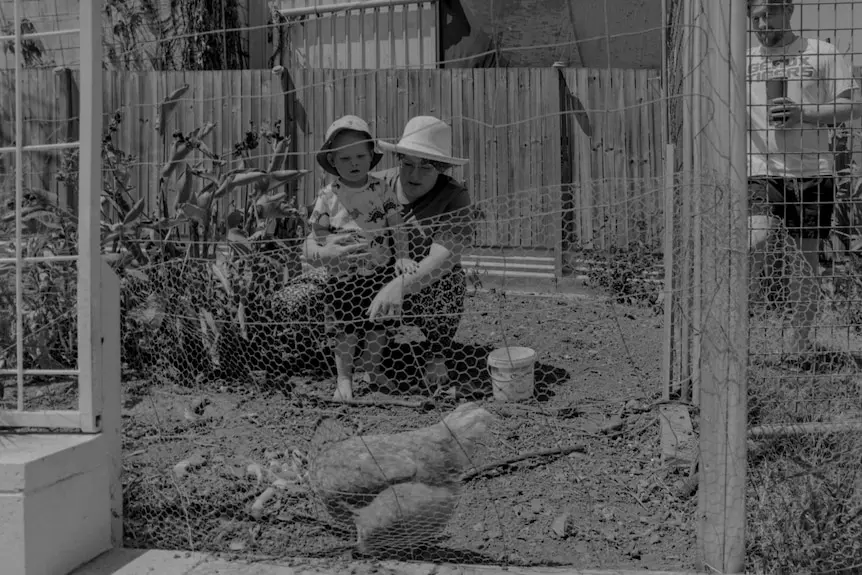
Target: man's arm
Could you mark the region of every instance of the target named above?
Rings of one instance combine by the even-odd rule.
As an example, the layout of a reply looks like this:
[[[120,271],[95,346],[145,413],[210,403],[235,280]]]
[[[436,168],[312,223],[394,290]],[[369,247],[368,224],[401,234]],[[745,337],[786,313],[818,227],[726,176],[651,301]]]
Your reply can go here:
[[[853,68],[847,58],[843,55],[832,45],[827,45],[832,53],[821,55],[821,77],[826,79],[826,103],[820,104],[803,105],[800,114],[800,120],[804,123],[819,125],[837,125],[853,120],[856,106],[853,102],[858,102],[858,85],[854,76]]]
[[[846,90],[833,101],[825,104],[809,104],[801,106],[801,121],[805,123],[819,125],[836,125],[850,121],[854,118],[856,105],[851,100],[852,90]]]

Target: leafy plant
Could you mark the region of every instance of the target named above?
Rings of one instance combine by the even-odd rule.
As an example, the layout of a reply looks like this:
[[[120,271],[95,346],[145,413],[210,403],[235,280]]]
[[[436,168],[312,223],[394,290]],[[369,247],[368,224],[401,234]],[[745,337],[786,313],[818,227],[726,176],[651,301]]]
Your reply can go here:
[[[72,368],[76,365],[77,337],[74,313],[76,302],[76,267],[66,264],[42,263],[28,263],[23,269],[23,331],[24,367],[46,369]],[[77,253],[77,221],[75,217],[55,205],[46,191],[26,190],[21,208],[22,232],[21,257],[71,256]],[[15,355],[15,324],[16,292],[14,264],[0,264],[0,367],[11,367]],[[0,254],[1,258],[13,258],[16,254],[13,223],[15,219],[14,198],[3,197],[4,214],[0,222]]]
[[[101,206],[101,240],[104,256],[121,278],[123,358],[128,368],[154,370],[170,378],[194,382],[209,376],[238,377],[257,369],[276,339],[268,332],[276,294],[300,269],[298,244],[307,233],[293,194],[286,189],[306,172],[284,169],[291,139],[280,134],[280,123],[258,129],[252,125],[241,140],[223,154],[212,151],[205,141],[217,126],[210,124],[170,135],[171,145],[162,162],[157,187],[150,196],[133,187],[135,158],[115,145],[123,116],[120,110],[112,116],[102,141],[103,174]],[[21,212],[30,232],[27,255],[43,252],[75,254],[77,250],[77,218],[53,205],[46,194],[31,194],[34,199]],[[40,295],[25,309],[29,323],[64,326],[43,314],[74,314],[74,290],[49,305],[38,297],[59,297],[56,290]],[[58,179],[73,189],[78,186],[78,152],[72,149],[65,155]],[[160,134],[188,87],[184,86],[167,97],[159,107]],[[3,325],[11,325],[14,284],[0,294],[4,304],[0,313]],[[270,161],[266,170],[250,167],[250,156],[268,145]],[[0,350],[14,350],[14,331],[0,329]],[[32,337],[31,361],[46,361],[42,341]],[[49,340],[74,340],[73,322],[63,334],[41,331]],[[224,198],[230,198],[230,214],[218,213]],[[9,213],[5,220],[14,220],[14,205]]]
[[[607,253],[592,253],[587,267],[587,280],[589,284],[611,293],[619,303],[655,306],[660,288],[649,275],[660,262],[653,251],[644,242],[630,242],[625,248],[611,247]]]

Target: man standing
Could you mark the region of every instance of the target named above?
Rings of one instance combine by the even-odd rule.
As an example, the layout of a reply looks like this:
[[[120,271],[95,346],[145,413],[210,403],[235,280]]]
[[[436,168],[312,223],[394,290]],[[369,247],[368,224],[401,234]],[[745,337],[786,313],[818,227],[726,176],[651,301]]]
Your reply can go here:
[[[789,290],[793,309],[788,352],[804,362],[800,355],[813,350],[811,329],[817,309],[820,239],[829,236],[835,193],[835,177],[833,156],[829,149],[828,127],[850,120],[856,87],[851,66],[832,44],[795,34],[789,27],[794,8],[792,0],[748,0],[748,12],[753,30],[760,45],[749,49],[747,59],[748,105],[748,168],[750,249],[753,257],[751,272],[752,286],[756,286],[763,268],[766,248],[773,232],[783,224],[804,262],[791,271]]]

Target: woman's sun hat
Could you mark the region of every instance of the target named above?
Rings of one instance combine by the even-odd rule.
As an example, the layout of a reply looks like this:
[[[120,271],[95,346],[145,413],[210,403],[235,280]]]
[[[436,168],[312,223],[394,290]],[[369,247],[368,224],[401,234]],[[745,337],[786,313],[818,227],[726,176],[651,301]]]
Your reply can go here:
[[[356,131],[367,135],[372,144],[373,151],[370,169],[373,169],[381,160],[383,156],[379,150],[368,125],[363,119],[353,115],[345,115],[332,123],[327,130],[325,135],[324,144],[316,155],[316,159],[319,165],[328,173],[338,176],[338,173],[328,160],[328,153],[331,151],[333,142],[340,133],[346,130]]]
[[[433,116],[417,116],[410,119],[405,126],[401,139],[395,144],[384,142],[378,143],[381,149],[392,152],[416,157],[431,161],[460,166],[469,163],[468,159],[453,157],[452,152],[452,146],[451,127],[445,122]]]

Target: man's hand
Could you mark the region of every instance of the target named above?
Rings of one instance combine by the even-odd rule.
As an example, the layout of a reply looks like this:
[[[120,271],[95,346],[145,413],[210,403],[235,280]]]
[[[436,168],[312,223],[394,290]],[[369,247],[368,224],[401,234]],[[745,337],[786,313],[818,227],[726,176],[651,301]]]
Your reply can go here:
[[[802,106],[794,102],[788,98],[777,98],[770,101],[768,113],[770,122],[775,126],[779,128],[785,128],[797,125],[802,122]]]

